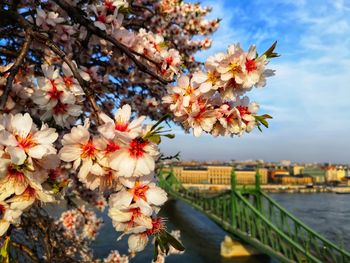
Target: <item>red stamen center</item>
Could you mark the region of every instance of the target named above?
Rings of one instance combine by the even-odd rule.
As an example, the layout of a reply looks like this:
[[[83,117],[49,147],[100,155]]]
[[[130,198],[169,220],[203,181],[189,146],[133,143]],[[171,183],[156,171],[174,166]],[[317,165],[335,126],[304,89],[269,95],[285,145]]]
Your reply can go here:
[[[4,205],[0,204],[0,217],[2,217],[5,213],[6,209]]]
[[[249,73],[256,70],[257,68],[256,61],[254,59],[250,60],[251,59],[246,59],[245,66],[248,73]]]
[[[133,200],[136,201],[140,199],[147,201],[146,194],[146,193],[149,189],[149,186],[147,185],[142,185],[138,182],[136,182],[134,188],[130,189],[129,191],[132,195],[133,193]]]
[[[63,77],[63,79],[65,83],[66,86],[69,87],[70,87],[74,84],[74,80],[72,76],[67,76]]]
[[[251,114],[248,109],[248,107],[244,106],[239,106],[235,107],[237,108],[239,112],[241,117],[242,117],[246,114],[249,114],[247,115]]]
[[[50,80],[52,88],[48,91],[48,94],[51,99],[53,99],[57,100],[62,96],[63,92],[58,90],[54,80]]]
[[[61,173],[61,169],[59,168],[55,168],[57,169],[53,169],[49,170],[49,171],[48,175],[51,180],[55,180],[60,177]]]
[[[106,154],[112,153],[120,149],[120,146],[117,144],[113,142],[109,142],[108,145],[107,145],[105,150]]]
[[[71,214],[66,214],[65,216],[64,214],[63,222],[64,226],[69,229],[73,227],[75,222],[75,217]]]
[[[19,147],[25,150],[27,150],[31,148],[36,145],[36,144],[32,138],[32,134],[30,133],[26,138],[22,138],[18,136],[16,136],[16,137],[18,144]]]
[[[136,159],[141,158],[142,158],[145,152],[144,149],[147,146],[148,142],[138,139],[133,139],[129,144],[129,153],[131,157]]]
[[[106,22],[106,16],[104,15],[100,15],[97,17],[97,21],[98,21],[105,24]]]
[[[28,198],[35,197],[36,191],[35,189],[29,186],[28,186],[25,191],[24,191],[22,195],[23,195]]]
[[[115,130],[117,130],[123,132],[128,131],[128,123],[117,122],[115,125]]]
[[[67,104],[64,104],[60,102],[59,101],[53,109],[54,113],[57,115],[61,114],[65,114],[67,111]]]
[[[84,158],[90,157],[90,158],[95,156],[96,149],[91,140],[89,140],[86,144],[82,146],[82,150],[81,157]]]
[[[11,179],[17,182],[22,183],[26,180],[26,179],[25,175],[21,172],[15,169],[11,166],[8,167],[8,172],[7,177],[8,175],[9,179]]]
[[[105,1],[104,4],[105,8],[114,12],[115,8],[116,8],[113,4],[113,3],[109,1]]]
[[[152,229],[146,231],[146,234],[149,235],[153,235],[158,233],[162,230],[164,229],[164,225],[163,220],[162,218],[156,218],[152,220]]]
[[[173,57],[167,57],[166,59],[165,57],[165,61],[168,65],[172,64],[173,60]]]

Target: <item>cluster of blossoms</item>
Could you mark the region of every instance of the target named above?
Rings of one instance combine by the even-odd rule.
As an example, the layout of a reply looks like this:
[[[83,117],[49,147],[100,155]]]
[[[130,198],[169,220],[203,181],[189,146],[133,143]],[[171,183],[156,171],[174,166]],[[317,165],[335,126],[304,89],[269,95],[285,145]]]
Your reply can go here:
[[[1,158],[0,175],[1,227],[1,234],[4,234],[11,223],[16,223],[21,213],[37,200],[44,202],[54,202],[53,192],[45,191],[42,185],[47,180],[59,182],[64,180],[58,167],[61,160],[67,163],[72,163],[72,168],[77,171],[78,178],[88,189],[93,190],[97,189],[101,192],[108,191],[117,192],[110,195],[109,201],[110,209],[109,214],[112,218],[116,231],[122,231],[127,234],[132,234],[129,239],[130,250],[134,252],[142,251],[147,242],[147,236],[156,234],[164,228],[163,221],[155,216],[160,207],[167,199],[165,192],[156,185],[153,173],[155,168],[155,159],[159,153],[157,145],[148,138],[157,135],[150,126],[142,127],[143,116],[131,121],[131,109],[130,105],[125,105],[117,111],[113,120],[104,113],[100,117],[105,123],[98,127],[98,135],[91,135],[89,129],[90,123],[88,119],[84,124],[73,127],[70,133],[64,135],[61,141],[62,147],[58,154],[53,144],[58,136],[54,129],[43,124],[39,131],[29,114],[7,114],[1,115],[0,124],[0,140]],[[65,230],[65,234],[71,237],[78,236],[93,240],[101,224],[93,212],[89,211],[83,207],[64,212],[61,216],[60,220]],[[103,209],[107,203],[103,197],[96,200],[95,206]]]
[[[169,110],[173,112],[175,121],[180,122],[183,127],[187,130],[192,129],[195,136],[200,136],[203,131],[211,134],[215,136],[222,135],[242,135],[243,133],[252,131],[255,127],[261,124],[267,125],[265,119],[270,117],[268,115],[258,116],[259,105],[254,102],[250,102],[248,97],[243,95],[254,87],[264,87],[266,82],[266,77],[273,75],[273,71],[265,68],[266,65],[273,49],[259,57],[254,46],[250,47],[249,52],[244,52],[238,43],[229,47],[226,54],[222,53],[209,57],[205,64],[205,71],[197,71],[192,76],[180,75],[177,80],[177,85],[168,88],[168,94],[163,98],[163,102],[169,106]]]
[[[10,224],[17,224],[22,211],[33,205],[34,201],[50,202],[54,201],[53,194],[44,189],[43,184],[48,178],[49,169],[54,169],[59,165],[59,160],[56,154],[56,150],[53,144],[59,136],[53,129],[44,124],[38,129],[29,114],[19,114],[14,115],[10,114],[0,114],[0,204],[1,212],[0,235],[4,235]]]
[[[145,58],[144,62],[148,64],[148,66],[163,76],[171,78],[174,74],[178,72],[182,63],[180,54],[175,48],[168,48],[162,35],[150,32],[142,28],[137,32],[133,32],[122,26],[125,12],[129,6],[128,2],[119,0],[117,1],[111,1],[107,0],[96,4],[89,5],[88,10],[94,19],[94,25],[114,38],[127,47],[138,56]],[[107,45],[104,49],[108,50]]]
[[[166,193],[156,185],[154,179],[155,159],[159,153],[157,145],[148,139],[153,135],[151,126],[142,127],[142,123],[145,117],[140,117],[131,121],[131,109],[130,105],[125,105],[116,112],[114,119],[102,113],[100,117],[105,123],[97,128],[99,134],[92,136],[89,131],[89,120],[81,125],[72,128],[70,133],[63,136],[62,141],[63,148],[58,152],[62,161],[73,163],[73,169],[77,170],[79,180],[88,188],[92,190],[98,189],[103,192],[107,190],[115,192],[109,196],[109,214],[117,231],[121,231],[127,234],[131,234],[129,238],[129,247],[131,251],[136,252],[143,250],[148,240],[147,236],[155,234],[164,228],[162,221],[154,216],[160,207],[167,199]]]
[[[104,260],[103,263],[128,263],[129,261],[129,257],[125,255],[120,255],[120,253],[116,250],[112,251],[111,252]]]
[[[62,224],[64,230],[64,234],[67,238],[76,239],[94,240],[103,222],[102,219],[98,218],[95,213],[91,210],[86,209],[84,206],[78,208],[69,210],[62,213],[58,223]],[[80,240],[77,242],[81,242]]]
[[[54,121],[56,125],[67,128],[74,124],[79,116],[83,113],[84,92],[78,82],[73,76],[72,72],[69,68],[67,64],[63,64],[60,68],[53,65],[43,64],[41,67],[43,76],[37,78],[33,78],[34,73],[31,67],[23,67],[21,71],[17,75],[15,81],[4,109],[5,112],[14,114],[27,109],[33,115],[38,115],[42,121],[47,122]],[[85,81],[89,81],[91,78],[88,71],[80,70],[79,72]],[[5,86],[7,74],[3,77],[0,77],[0,95],[2,94],[2,90]],[[11,65],[1,68],[0,72],[5,72]]]
[[[172,0],[163,0],[159,2],[158,7],[161,12],[167,14],[170,21],[171,19],[173,23],[178,25],[182,25],[182,28],[188,32],[195,32],[201,35],[206,35],[213,32],[217,29],[219,23],[218,19],[210,21],[203,19],[211,10],[209,7],[201,7],[199,3],[194,4],[190,3],[186,3],[182,1]],[[178,13],[184,14],[183,16],[179,16]]]
[[[67,64],[63,64],[62,69],[63,73],[62,77],[59,73],[59,69],[56,69],[53,65],[49,66],[45,64],[41,66],[44,76],[37,79],[38,85],[32,96],[32,101],[38,106],[41,120],[47,121],[53,118],[56,124],[63,127],[69,127],[75,123],[77,117],[82,114],[82,106],[80,104],[84,99],[84,93],[78,82],[73,76],[72,72],[69,68]],[[80,73],[86,81],[90,81],[90,76],[82,70]]]

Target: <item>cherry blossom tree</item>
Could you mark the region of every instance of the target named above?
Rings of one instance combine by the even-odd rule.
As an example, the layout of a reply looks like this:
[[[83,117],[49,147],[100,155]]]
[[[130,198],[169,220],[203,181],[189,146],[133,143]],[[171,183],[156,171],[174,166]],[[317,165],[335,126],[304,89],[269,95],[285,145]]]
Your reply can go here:
[[[227,50],[210,57],[203,63],[195,59],[195,54],[212,46],[210,36],[218,28],[220,20],[207,20],[206,16],[212,9],[197,4],[174,0],[5,0],[0,3],[0,213],[1,258],[5,262],[12,260],[27,262],[102,262],[94,258],[90,246],[103,223],[95,211],[106,210],[121,238],[127,238],[130,254],[121,256],[118,251],[113,251],[103,262],[126,262],[136,253],[142,251],[151,239],[155,245],[155,261],[162,262],[167,253],[177,253],[185,249],[178,240],[179,232],[167,233],[165,219],[156,215],[167,199],[167,193],[157,186],[157,170],[164,157],[158,147],[162,137],[174,138],[163,126],[163,122],[178,125],[195,136],[208,133],[214,136],[240,136],[262,126],[268,127],[269,114],[258,115],[259,104],[250,101],[246,94],[253,89],[265,86],[267,77],[273,76],[274,71],[266,68],[270,59],[279,55],[274,52],[276,42],[260,56],[253,45],[245,52],[239,44],[229,45]]]

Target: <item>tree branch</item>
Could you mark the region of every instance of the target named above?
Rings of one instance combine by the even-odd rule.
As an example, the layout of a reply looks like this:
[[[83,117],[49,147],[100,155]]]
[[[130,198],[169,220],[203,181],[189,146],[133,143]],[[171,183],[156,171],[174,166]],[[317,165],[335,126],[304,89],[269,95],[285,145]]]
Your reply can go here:
[[[69,4],[64,0],[54,0],[54,2],[67,12],[71,19],[87,28],[88,31],[101,38],[111,43],[118,49],[130,58],[139,69],[153,77],[159,81],[163,84],[167,84],[173,82],[172,80],[167,80],[161,77],[151,70],[144,64],[136,58],[132,51],[129,50],[127,46],[124,45],[112,37],[108,35],[100,29],[94,26],[91,20],[87,19],[83,13],[77,8]]]
[[[18,72],[20,66],[24,60],[25,57],[29,49],[30,45],[32,41],[32,36],[26,29],[26,34],[23,45],[22,46],[18,56],[15,61],[9,72],[11,72],[10,73],[7,79],[5,89],[0,101],[0,110],[4,110],[9,94],[12,88],[12,84],[14,79]]]

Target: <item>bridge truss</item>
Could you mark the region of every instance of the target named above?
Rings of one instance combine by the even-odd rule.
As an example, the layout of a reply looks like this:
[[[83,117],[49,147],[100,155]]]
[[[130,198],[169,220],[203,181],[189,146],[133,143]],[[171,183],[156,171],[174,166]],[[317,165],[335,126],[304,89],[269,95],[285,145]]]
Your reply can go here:
[[[257,169],[256,178],[256,183],[254,187],[241,187],[237,185],[235,172],[232,168],[231,179],[231,190],[211,196],[205,195],[199,191],[190,190],[184,188],[174,175],[172,170],[167,173],[160,170],[159,177],[159,184],[172,197],[181,200],[197,209],[203,213],[229,233],[255,248],[263,253],[275,258],[282,262],[289,262],[346,263],[350,263],[350,254],[346,251],[320,235],[290,213],[260,189],[260,176]]]

